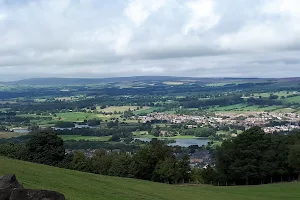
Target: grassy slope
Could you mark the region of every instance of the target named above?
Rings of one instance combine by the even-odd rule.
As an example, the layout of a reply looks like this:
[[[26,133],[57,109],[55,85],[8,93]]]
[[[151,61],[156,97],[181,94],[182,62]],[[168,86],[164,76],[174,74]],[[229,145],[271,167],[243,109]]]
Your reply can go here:
[[[184,199],[195,200],[256,200],[282,200],[284,199],[295,200],[300,198],[300,183],[279,184],[258,186],[232,187],[195,186],[175,186],[138,180],[114,177],[103,176],[63,169],[31,163],[0,157],[0,174],[7,174],[12,173],[16,174],[19,181],[27,188],[32,188],[54,190],[61,192],[67,197],[67,200],[102,200],[106,199],[113,200],[178,200]]]

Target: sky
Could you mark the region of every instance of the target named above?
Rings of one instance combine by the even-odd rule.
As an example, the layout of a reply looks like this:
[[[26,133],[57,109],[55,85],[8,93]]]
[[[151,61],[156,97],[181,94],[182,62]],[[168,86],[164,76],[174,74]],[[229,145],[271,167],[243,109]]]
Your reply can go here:
[[[37,77],[89,77],[93,78],[110,77],[167,75],[173,76],[208,77],[291,77],[300,76],[300,0],[294,0],[0,0],[0,81],[6,81]]]

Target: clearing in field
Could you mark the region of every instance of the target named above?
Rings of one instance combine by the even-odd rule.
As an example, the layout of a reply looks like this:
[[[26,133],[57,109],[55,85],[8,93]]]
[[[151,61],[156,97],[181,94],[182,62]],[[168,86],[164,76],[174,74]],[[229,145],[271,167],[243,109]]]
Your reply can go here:
[[[65,195],[67,200],[141,200],[180,200],[184,199],[195,200],[270,200],[298,200],[300,196],[300,183],[293,183],[273,184],[254,186],[227,187],[207,186],[208,185],[193,186],[171,185],[133,179],[99,175],[58,168],[11,159],[0,156],[0,176],[4,174],[16,174],[17,178],[25,188],[52,190],[60,192]]]

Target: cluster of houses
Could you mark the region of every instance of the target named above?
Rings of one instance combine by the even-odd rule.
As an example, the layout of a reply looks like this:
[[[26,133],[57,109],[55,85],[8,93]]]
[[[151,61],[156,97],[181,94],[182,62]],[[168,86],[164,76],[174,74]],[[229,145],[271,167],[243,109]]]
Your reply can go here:
[[[157,113],[152,113],[145,116],[139,116],[139,120],[145,123],[155,120],[167,121],[174,124],[187,123],[192,121],[201,126],[205,126],[209,125],[213,127],[222,126],[227,126],[231,125],[242,126],[246,128],[246,129],[255,126],[259,126],[264,127],[266,133],[271,133],[283,131],[289,131],[295,129],[299,129],[300,123],[300,115],[296,113],[290,113],[268,112],[251,112],[241,113],[222,112],[214,114],[216,115],[212,116],[205,116],[181,115],[177,114]],[[284,122],[288,123],[280,126],[268,126],[273,121]],[[192,129],[194,125],[190,125]]]
[[[281,132],[284,131],[284,132],[291,131],[296,129],[300,129],[300,125],[299,124],[297,125],[284,125],[280,126],[268,127],[264,127],[264,132],[267,133]]]
[[[201,150],[196,150],[196,152],[192,154],[190,154],[190,164],[191,168],[206,168],[208,165],[213,166],[214,166],[214,160],[211,155],[209,151],[208,150],[204,150],[200,149]]]

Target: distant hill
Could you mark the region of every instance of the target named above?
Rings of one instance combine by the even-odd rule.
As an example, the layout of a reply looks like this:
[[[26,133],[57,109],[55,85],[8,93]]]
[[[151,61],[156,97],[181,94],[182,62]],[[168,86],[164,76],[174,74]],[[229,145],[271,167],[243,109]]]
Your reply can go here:
[[[161,81],[196,81],[205,83],[224,82],[228,82],[233,81],[231,82],[241,81],[254,82],[268,80],[274,80],[272,79],[247,78],[209,78],[187,77],[183,77],[161,76],[134,76],[132,77],[125,77],[103,78],[34,78],[21,80],[17,81],[7,82],[5,84],[31,85],[77,85],[98,84],[105,83],[128,82],[138,82]]]
[[[256,186],[225,187],[209,186],[177,186],[132,179],[104,176],[81,172],[63,169],[6,158],[0,156],[0,176],[4,174],[16,174],[20,183],[24,184],[24,188],[44,189],[58,191],[65,195],[67,200],[156,200],[217,200],[276,200],[281,200],[286,199],[293,200],[299,199],[300,195],[300,183],[271,184]]]

